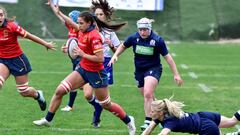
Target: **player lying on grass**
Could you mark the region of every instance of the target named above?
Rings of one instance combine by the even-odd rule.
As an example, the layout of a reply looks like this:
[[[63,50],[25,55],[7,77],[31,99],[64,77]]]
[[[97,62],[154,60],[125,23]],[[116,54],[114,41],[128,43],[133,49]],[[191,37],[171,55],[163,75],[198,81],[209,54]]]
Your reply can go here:
[[[171,98],[169,99],[157,100],[152,102],[151,105],[151,115],[154,121],[151,122],[148,128],[147,127],[141,135],[149,135],[154,129],[158,124],[161,124],[163,128],[159,134],[157,135],[167,135],[171,133],[172,132],[180,132],[193,134],[206,135],[220,135],[221,133],[220,128],[227,128],[232,127],[237,124],[240,120],[240,111],[236,112],[231,119],[222,115],[218,113],[212,112],[205,112],[189,113],[183,112],[182,107],[186,106],[182,103],[177,101],[172,101]]]

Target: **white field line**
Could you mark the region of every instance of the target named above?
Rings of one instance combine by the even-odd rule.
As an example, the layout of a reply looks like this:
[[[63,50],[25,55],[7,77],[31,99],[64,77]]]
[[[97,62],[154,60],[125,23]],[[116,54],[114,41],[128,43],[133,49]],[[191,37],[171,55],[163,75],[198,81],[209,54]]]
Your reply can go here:
[[[189,67],[185,64],[181,64],[181,66],[180,64],[181,68],[185,69],[189,69]]]
[[[176,57],[177,56],[176,53],[171,53],[171,56]]]
[[[211,90],[208,86],[207,88],[207,85],[200,83],[198,85],[204,92],[209,93],[207,92],[212,92],[212,88]]]
[[[92,131],[97,131],[96,133],[99,132],[117,133],[126,133],[128,132],[126,128],[126,130],[122,129],[124,130],[118,129],[104,129],[98,130],[100,131],[95,130],[92,128],[78,128],[80,129],[72,128],[47,128],[45,129],[49,129],[53,131],[67,132],[71,132],[75,131],[81,133],[81,131],[89,131],[94,132]],[[22,130],[39,131],[43,129],[41,128],[0,128],[0,131],[9,131],[13,130],[17,131]]]
[[[137,90],[137,85],[131,84],[116,84],[116,83],[112,86],[121,87],[132,88],[136,88]],[[220,90],[224,89],[223,90],[229,89],[229,87],[217,86],[213,86],[210,88]],[[176,87],[172,86],[164,86],[162,85],[157,88],[159,89],[173,89],[177,87],[176,85]],[[200,87],[201,86],[196,87],[192,86],[184,86],[180,89],[195,89]],[[239,90],[240,90],[240,87],[235,86],[237,87],[233,87],[230,89]]]
[[[197,79],[199,77],[193,72],[188,72],[189,76],[194,79]]]
[[[226,77],[224,78],[240,77],[240,74],[215,74],[213,75],[209,74],[198,74],[198,77],[207,77],[216,78],[214,77],[218,78],[218,77],[222,78]],[[72,72],[70,71],[68,72],[64,71],[33,71],[29,73],[32,74],[68,74]],[[114,72],[114,75],[129,75],[133,76],[134,74],[134,72]],[[174,76],[170,73],[168,74],[169,73],[164,73],[163,76],[168,76],[166,77],[172,76],[170,77]],[[189,74],[180,74],[183,76],[189,76]]]

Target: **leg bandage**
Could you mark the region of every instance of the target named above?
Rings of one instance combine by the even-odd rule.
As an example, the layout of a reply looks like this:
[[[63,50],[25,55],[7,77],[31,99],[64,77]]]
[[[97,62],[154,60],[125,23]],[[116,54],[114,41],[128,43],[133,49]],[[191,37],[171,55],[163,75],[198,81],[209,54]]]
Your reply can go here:
[[[104,100],[103,101],[99,101],[99,104],[102,106],[109,104],[111,101],[111,100],[110,96],[106,96],[108,97]]]
[[[3,85],[5,81],[5,80],[1,75],[0,78],[0,90]]]
[[[30,86],[29,88],[28,82],[24,83],[26,84],[17,84],[16,86],[19,93],[23,93],[28,91],[30,87],[31,88]]]
[[[60,85],[68,94],[72,88],[72,84],[66,80],[63,80]]]

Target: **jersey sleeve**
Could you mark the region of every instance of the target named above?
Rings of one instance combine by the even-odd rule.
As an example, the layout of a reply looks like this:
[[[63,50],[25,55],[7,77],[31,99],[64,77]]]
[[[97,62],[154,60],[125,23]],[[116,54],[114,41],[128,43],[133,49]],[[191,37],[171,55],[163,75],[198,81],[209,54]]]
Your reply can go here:
[[[91,40],[91,42],[93,53],[96,53],[103,50],[103,48],[102,39],[100,35],[99,36],[95,35],[94,35]]]
[[[124,46],[128,48],[132,46],[133,44],[132,45],[133,37],[134,36],[130,36],[124,41],[123,45],[124,43]]]
[[[111,36],[110,34],[111,38],[111,41],[114,46],[117,47],[119,46],[121,42],[120,41],[117,36],[115,32],[111,32]]]
[[[163,39],[161,38],[159,38],[159,43],[158,41],[159,46],[158,44],[160,54],[163,56],[166,56],[168,54],[168,50],[166,45]]]
[[[14,33],[15,33],[20,36],[25,37],[27,36],[27,31],[20,26],[14,23],[12,23],[11,26],[12,29]]]

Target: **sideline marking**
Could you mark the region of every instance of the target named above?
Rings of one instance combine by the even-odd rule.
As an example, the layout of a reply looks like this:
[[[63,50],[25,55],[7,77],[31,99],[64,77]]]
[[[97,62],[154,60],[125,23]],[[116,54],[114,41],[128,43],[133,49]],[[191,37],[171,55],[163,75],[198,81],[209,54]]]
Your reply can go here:
[[[212,92],[212,89],[211,89],[204,84],[200,83],[198,85],[204,92],[209,93],[207,92]]]

